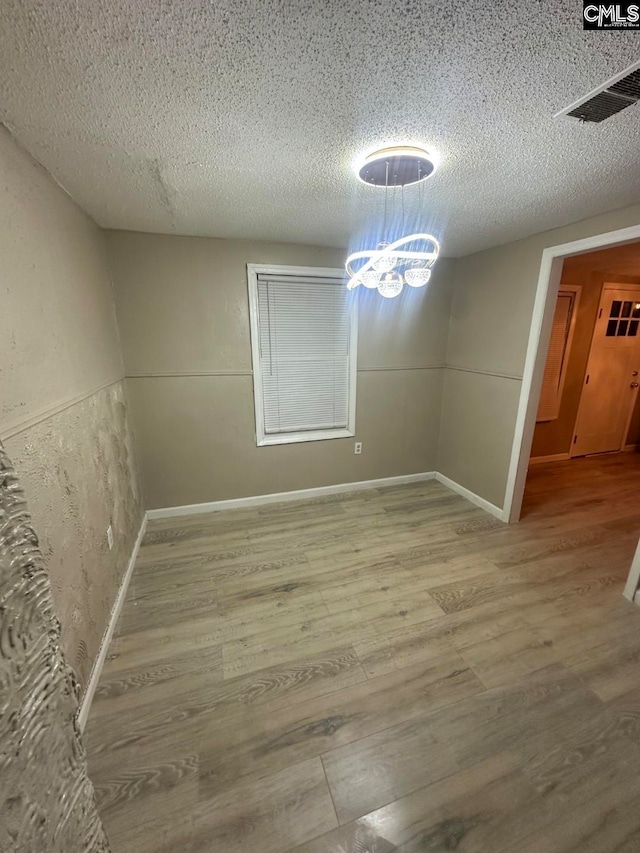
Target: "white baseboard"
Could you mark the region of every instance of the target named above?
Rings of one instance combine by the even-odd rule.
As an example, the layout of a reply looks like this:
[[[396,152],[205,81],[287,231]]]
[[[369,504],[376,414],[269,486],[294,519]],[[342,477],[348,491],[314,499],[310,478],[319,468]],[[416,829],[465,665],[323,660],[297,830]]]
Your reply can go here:
[[[145,531],[147,523],[147,514],[145,513],[124,575],[96,658],[94,662],[88,683],[80,704],[77,720],[80,731],[84,730],[95,691],[97,687],[110,645],[124,602],[138,553]]]
[[[529,459],[529,465],[533,465],[538,464],[559,461],[565,461],[570,459],[571,457],[570,453],[561,453],[545,456],[533,457]],[[621,447],[621,452],[632,452],[640,450],[640,445],[636,444],[628,444]]]
[[[435,479],[451,490],[461,495],[469,501],[502,521],[507,521],[503,509],[498,507],[470,490],[440,473],[436,471]]]
[[[529,459],[529,464],[539,464],[558,461],[565,461],[571,459],[570,455],[567,451],[566,453],[562,453],[549,455],[545,456],[533,457]]]
[[[257,506],[270,503],[302,500],[330,494],[336,494],[435,479],[450,489],[501,520],[505,520],[503,510],[442,474],[433,471],[416,474],[406,475],[320,487],[294,491],[261,495],[196,504],[154,509],[146,511],[148,520],[160,519]]]
[[[181,506],[153,509],[147,511],[148,520],[166,518],[257,506],[277,502],[282,502],[307,499],[327,495],[410,483],[431,480],[437,477],[435,471],[415,474],[404,475],[365,481],[333,485],[293,491],[261,495]]]

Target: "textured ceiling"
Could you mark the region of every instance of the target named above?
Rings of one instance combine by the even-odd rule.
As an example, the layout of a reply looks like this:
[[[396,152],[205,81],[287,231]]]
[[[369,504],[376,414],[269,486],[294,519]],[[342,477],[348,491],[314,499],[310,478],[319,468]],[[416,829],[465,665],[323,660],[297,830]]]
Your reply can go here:
[[[581,5],[573,0],[532,0],[528,2],[323,0],[2,0],[0,7],[0,118],[100,225],[111,228],[348,246],[380,212],[380,192],[359,184],[351,171],[355,157],[384,142],[421,142],[437,150],[443,159],[423,198],[428,226],[443,239],[445,255],[460,255],[636,202],[640,196],[640,106],[635,106],[595,127],[552,115],[640,57],[640,32],[582,32]],[[407,191],[407,210],[416,202],[415,191]]]

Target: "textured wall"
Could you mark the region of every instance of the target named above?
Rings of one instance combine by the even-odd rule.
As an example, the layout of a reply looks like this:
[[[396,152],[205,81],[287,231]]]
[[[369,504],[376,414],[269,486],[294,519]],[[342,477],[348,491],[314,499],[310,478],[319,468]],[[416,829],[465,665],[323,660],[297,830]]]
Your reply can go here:
[[[354,176],[352,166],[366,151],[401,141],[422,141],[443,156],[442,166],[426,190],[426,201],[447,253],[457,256],[637,201],[638,110],[628,109],[596,128],[552,114],[638,60],[638,32],[583,33],[577,0],[497,0],[404,0],[92,0],[2,0],[0,39],[0,116],[102,226],[132,230],[345,246],[358,225],[369,221],[375,198]],[[417,199],[417,187],[407,189],[407,199]]]
[[[19,147],[0,124],[0,298],[0,436],[27,421],[123,377],[123,370],[104,235],[32,159]]]
[[[108,853],[109,847],[96,810],[93,788],[87,777],[85,755],[75,720],[79,687],[61,651],[59,625],[53,611],[49,582],[43,560],[18,480],[0,443],[0,849],[5,853]]]
[[[320,247],[115,232],[107,234],[127,376],[127,393],[131,403],[147,508],[173,506],[429,471],[434,470],[440,417],[442,370],[450,310],[452,260],[440,259],[427,289],[406,289],[399,300],[386,300],[360,287],[359,310],[356,437],[256,448],[246,268],[247,262],[342,267],[345,252]],[[362,455],[354,456],[354,439],[364,442]]]
[[[29,495],[31,513],[38,529],[57,612],[62,624],[62,647],[83,688],[86,684],[141,522],[142,508],[133,458],[132,437],[127,418],[123,382],[119,382],[11,437],[5,443]],[[109,552],[105,533],[109,523],[113,528],[114,548]]]
[[[503,506],[523,369],[543,248],[638,224],[640,220],[640,204],[632,207],[606,214],[457,260],[455,267],[455,284],[446,362],[452,369],[445,370],[443,396],[450,404],[444,406],[441,424],[437,470],[498,506]]]
[[[63,647],[84,689],[139,528],[142,508],[127,419],[122,362],[104,234],[0,126],[0,433],[28,489],[33,516],[40,532],[57,612],[62,624]],[[115,548],[108,552],[105,532],[111,520],[115,531]]]

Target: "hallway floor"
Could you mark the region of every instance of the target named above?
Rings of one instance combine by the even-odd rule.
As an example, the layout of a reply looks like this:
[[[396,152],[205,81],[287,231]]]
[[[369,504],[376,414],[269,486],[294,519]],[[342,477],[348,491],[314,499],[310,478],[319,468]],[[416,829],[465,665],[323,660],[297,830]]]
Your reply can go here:
[[[640,609],[620,597],[640,532],[640,455],[628,453],[532,467],[521,524],[507,527],[435,481],[150,523],[87,726],[89,767],[113,853],[439,853],[638,853],[640,846]]]

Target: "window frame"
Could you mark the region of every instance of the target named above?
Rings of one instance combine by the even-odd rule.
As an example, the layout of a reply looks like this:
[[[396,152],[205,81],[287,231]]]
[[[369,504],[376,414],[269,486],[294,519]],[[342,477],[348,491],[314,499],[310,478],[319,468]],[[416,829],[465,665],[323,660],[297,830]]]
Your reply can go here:
[[[257,447],[354,437],[355,432],[358,335],[358,300],[352,297],[349,333],[349,369],[348,418],[346,428],[335,428],[282,433],[266,433],[264,426],[264,413],[262,395],[262,370],[260,362],[259,339],[258,275],[263,274],[331,278],[344,282],[344,269],[333,268],[247,263],[247,275],[250,327],[250,342],[252,362],[252,381],[255,416],[255,437]]]

